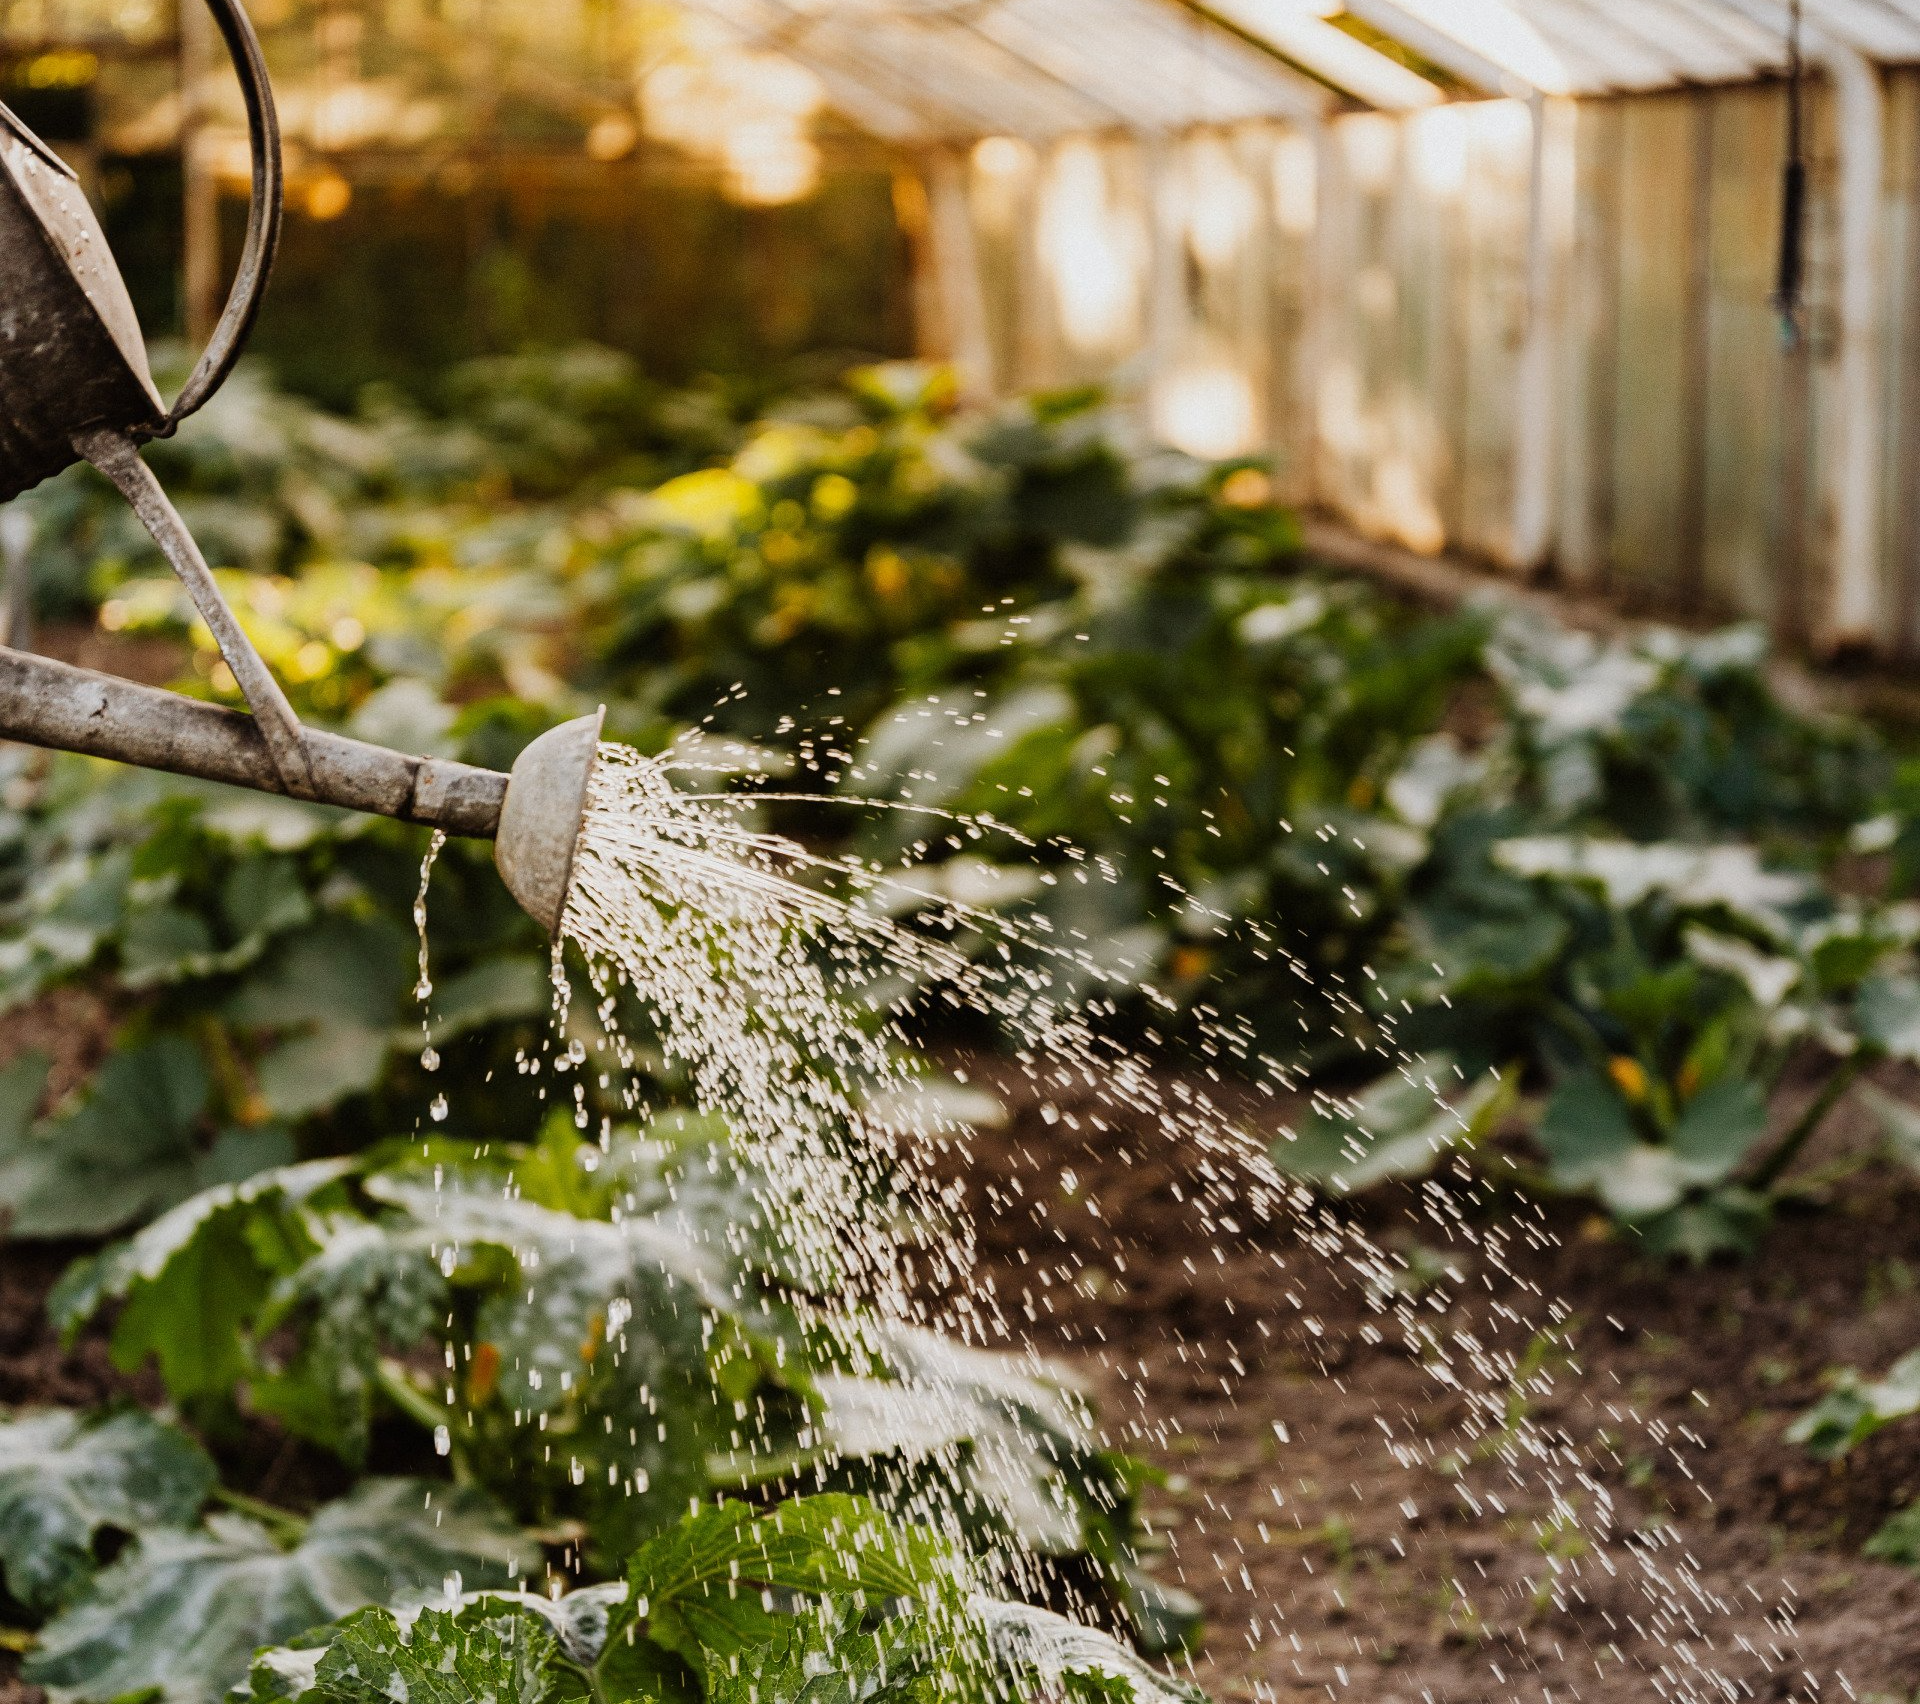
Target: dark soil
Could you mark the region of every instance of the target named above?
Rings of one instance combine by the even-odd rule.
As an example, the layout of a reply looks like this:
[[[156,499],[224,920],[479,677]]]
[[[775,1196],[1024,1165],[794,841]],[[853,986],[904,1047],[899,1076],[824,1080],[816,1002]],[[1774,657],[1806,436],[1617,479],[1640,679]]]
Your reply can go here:
[[[987,1274],[1032,1343],[1085,1372],[1116,1445],[1151,1459],[1170,1476],[1149,1506],[1168,1547],[1157,1571],[1201,1598],[1209,1626],[1196,1675],[1216,1697],[1282,1701],[1352,1697],[1373,1704],[1473,1704],[1479,1700],[1912,1699],[1920,1685],[1920,1577],[1858,1553],[1888,1512],[1920,1494],[1920,1419],[1895,1424],[1831,1468],[1781,1438],[1784,1425],[1822,1394],[1824,1372],[1847,1363],[1877,1372],[1920,1341],[1920,1181],[1876,1166],[1850,1178],[1823,1209],[1784,1216],[1753,1261],[1696,1271],[1650,1265],[1600,1221],[1451,1177],[1437,1193],[1407,1186],[1337,1212],[1385,1248],[1432,1251],[1461,1274],[1424,1295],[1415,1311],[1452,1349],[1467,1393],[1502,1392],[1466,1369],[1456,1333],[1516,1353],[1567,1304],[1566,1348],[1544,1344],[1551,1387],[1476,1446],[1463,1429],[1469,1403],[1421,1369],[1392,1313],[1379,1307],[1318,1224],[1275,1224],[1218,1242],[1198,1222],[1190,1163],[1148,1125],[1101,1135],[1046,1123],[1015,1073],[986,1071],[1016,1116],[1006,1130],[976,1139],[967,1175]],[[1641,1528],[1668,1532],[1655,1558],[1672,1591],[1644,1592],[1630,1552]],[[1584,1536],[1541,1537],[1550,1480],[1578,1507]],[[1679,1576],[1688,1558],[1701,1598]],[[1465,1444],[1464,1471],[1445,1464]]]

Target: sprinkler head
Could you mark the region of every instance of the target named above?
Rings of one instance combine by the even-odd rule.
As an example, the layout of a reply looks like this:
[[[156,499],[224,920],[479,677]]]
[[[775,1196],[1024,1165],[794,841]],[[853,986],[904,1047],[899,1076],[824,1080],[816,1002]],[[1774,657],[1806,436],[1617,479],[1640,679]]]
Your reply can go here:
[[[495,841],[495,863],[508,889],[522,907],[556,937],[566,908],[576,848],[583,828],[588,789],[605,711],[605,707],[553,728],[529,744],[512,766]]]

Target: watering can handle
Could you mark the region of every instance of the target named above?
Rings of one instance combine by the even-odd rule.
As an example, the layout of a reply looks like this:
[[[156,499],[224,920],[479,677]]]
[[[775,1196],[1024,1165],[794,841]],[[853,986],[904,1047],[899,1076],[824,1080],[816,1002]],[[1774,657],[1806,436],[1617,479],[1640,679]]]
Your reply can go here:
[[[156,436],[170,436],[182,420],[202,406],[222,384],[238,358],[254,322],[278,246],[282,215],[282,162],[280,132],[267,70],[257,35],[239,0],[207,0],[239,77],[247,110],[251,159],[251,192],[244,250],[229,296],[209,343]]]

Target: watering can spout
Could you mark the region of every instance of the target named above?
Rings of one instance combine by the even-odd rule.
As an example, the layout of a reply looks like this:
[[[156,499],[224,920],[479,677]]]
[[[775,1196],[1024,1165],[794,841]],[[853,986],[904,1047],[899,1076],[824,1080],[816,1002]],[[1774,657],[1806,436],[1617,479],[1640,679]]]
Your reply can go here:
[[[494,840],[496,863],[514,898],[552,934],[564,913],[604,709],[561,725],[530,743],[509,774],[443,759],[412,756],[322,730],[300,728],[302,755],[312,788],[301,795],[328,804],[442,829],[451,835]],[[0,737],[288,796],[291,790],[254,716],[0,645]]]
[[[558,936],[568,900],[605,708],[555,727],[531,742],[514,764],[502,804],[495,839],[495,863],[512,896],[552,935]]]

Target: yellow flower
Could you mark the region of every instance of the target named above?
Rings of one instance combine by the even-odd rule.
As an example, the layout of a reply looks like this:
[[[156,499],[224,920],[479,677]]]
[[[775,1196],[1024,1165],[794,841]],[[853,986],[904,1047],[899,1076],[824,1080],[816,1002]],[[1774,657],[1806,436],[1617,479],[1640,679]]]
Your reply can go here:
[[[853,481],[840,474],[826,474],[815,481],[811,494],[811,502],[815,514],[828,521],[837,520],[851,511],[858,501],[859,491]]]
[[[866,565],[867,576],[876,593],[884,600],[893,601],[907,590],[911,582],[911,569],[905,560],[896,552],[884,546],[875,546],[868,554]]]
[[[1615,1085],[1630,1102],[1637,1103],[1645,1099],[1648,1087],[1647,1074],[1638,1061],[1628,1056],[1613,1056],[1608,1063],[1608,1073]]]
[[[1176,949],[1169,960],[1169,969],[1177,980],[1185,981],[1205,974],[1212,964],[1214,956],[1207,949],[1188,945]]]
[[[468,1402],[477,1407],[486,1403],[495,1388],[501,1364],[501,1356],[498,1347],[489,1342],[482,1342],[475,1349],[468,1378]]]

